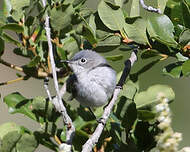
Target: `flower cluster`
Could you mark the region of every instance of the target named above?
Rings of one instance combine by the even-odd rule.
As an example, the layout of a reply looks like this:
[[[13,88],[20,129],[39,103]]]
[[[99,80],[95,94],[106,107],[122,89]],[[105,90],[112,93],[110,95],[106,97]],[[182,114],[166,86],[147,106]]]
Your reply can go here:
[[[178,147],[179,143],[182,139],[182,134],[177,132],[174,132],[171,126],[171,114],[170,109],[168,104],[169,100],[166,98],[162,96],[161,98],[160,96],[160,104],[158,104],[155,108],[156,112],[158,113],[157,120],[159,122],[158,127],[162,132],[158,135],[156,137],[157,144],[156,149],[156,151],[163,152],[176,152],[178,151]]]

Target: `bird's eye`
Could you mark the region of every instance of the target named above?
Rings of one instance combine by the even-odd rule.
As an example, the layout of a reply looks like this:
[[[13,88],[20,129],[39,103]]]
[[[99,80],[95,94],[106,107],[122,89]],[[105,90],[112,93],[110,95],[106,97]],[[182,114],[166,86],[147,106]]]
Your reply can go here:
[[[85,63],[88,61],[84,58],[82,58],[81,57],[80,62],[84,64]]]

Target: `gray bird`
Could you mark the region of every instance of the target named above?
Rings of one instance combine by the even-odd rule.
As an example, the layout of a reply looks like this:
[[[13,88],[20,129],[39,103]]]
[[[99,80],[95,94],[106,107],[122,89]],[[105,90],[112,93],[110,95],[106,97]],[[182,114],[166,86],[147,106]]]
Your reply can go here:
[[[74,57],[69,60],[67,60],[68,65],[74,73],[68,78],[67,83],[67,91],[70,92],[75,99],[80,102],[81,105],[89,107],[97,107],[105,105],[111,97],[113,93],[116,86],[116,73],[112,68],[107,62],[106,59],[97,53],[93,51],[89,50],[82,50],[74,55]]]

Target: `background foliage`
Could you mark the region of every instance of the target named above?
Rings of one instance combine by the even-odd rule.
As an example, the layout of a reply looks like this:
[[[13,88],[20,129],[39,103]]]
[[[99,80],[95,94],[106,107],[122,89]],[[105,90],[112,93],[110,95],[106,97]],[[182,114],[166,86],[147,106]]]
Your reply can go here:
[[[156,8],[160,8],[163,14],[158,14],[153,12],[149,12],[142,8],[138,1],[133,0],[125,1],[120,0],[100,1],[96,11],[89,10],[84,4],[86,0],[66,0],[62,1],[56,0],[49,1],[46,8],[42,7],[41,1],[35,0],[4,0],[3,7],[0,13],[0,57],[1,64],[7,63],[3,59],[5,43],[12,43],[17,47],[12,51],[17,55],[31,59],[28,63],[20,68],[24,75],[17,75],[20,79],[27,80],[31,77],[41,79],[51,75],[51,70],[49,60],[47,41],[44,28],[44,14],[46,10],[50,16],[51,34],[55,55],[56,66],[62,68],[60,83],[64,83],[65,79],[69,72],[68,67],[59,61],[70,58],[76,52],[81,49],[92,49],[98,52],[105,52],[112,51],[113,55],[106,56],[107,60],[116,61],[126,58],[126,53],[131,51],[135,45],[140,46],[140,50],[139,58],[145,60],[149,58],[155,58],[156,60],[145,67],[137,73],[130,75],[130,79],[127,81],[102,135],[97,145],[97,149],[104,147],[105,151],[114,151],[130,149],[138,151],[148,151],[156,146],[155,136],[161,132],[157,125],[155,106],[160,103],[161,99],[157,96],[161,94],[165,98],[172,102],[175,96],[173,91],[169,86],[163,85],[157,85],[151,86],[144,92],[139,92],[138,79],[138,75],[145,72],[149,69],[154,67],[154,63],[161,62],[170,58],[176,59],[170,64],[165,66],[163,73],[174,78],[187,77],[190,72],[189,52],[190,30],[190,12],[189,10],[190,4],[189,0],[176,1],[168,0],[145,1],[147,5],[150,5]],[[56,126],[60,116],[55,110],[52,104],[44,97],[36,97],[29,99],[17,92],[5,96],[3,100],[9,108],[9,113],[22,113],[33,121],[37,121],[41,127],[35,131],[31,131],[23,126],[19,126],[12,122],[1,125],[0,128],[1,151],[33,151],[41,144],[55,151],[58,151],[58,145],[51,139],[56,135],[63,143],[65,140],[65,128]],[[65,102],[67,110],[75,124],[76,130],[76,135],[73,144],[73,149],[80,152],[82,146],[93,131],[97,124],[92,115],[82,107],[74,108]],[[18,38],[16,39],[10,36],[8,30],[17,33]],[[101,110],[97,109],[94,114],[101,116]],[[119,77],[120,71],[117,72]]]

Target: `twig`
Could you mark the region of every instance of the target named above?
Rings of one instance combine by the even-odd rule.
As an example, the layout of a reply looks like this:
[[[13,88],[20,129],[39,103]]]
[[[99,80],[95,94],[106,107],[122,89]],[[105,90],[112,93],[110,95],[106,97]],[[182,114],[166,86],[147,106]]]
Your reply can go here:
[[[13,64],[7,62],[2,59],[0,59],[0,63],[2,63],[2,64],[11,68],[18,71],[23,72],[24,71],[23,68]]]
[[[161,14],[161,10],[159,9],[154,8],[151,6],[147,6],[144,2],[144,0],[140,0],[140,3],[143,8],[148,11],[153,12],[160,14]]]
[[[25,80],[29,78],[28,76],[24,76],[17,78],[18,79],[10,80],[5,82],[1,82],[0,85],[1,86],[2,85],[6,85],[10,84],[23,80]]]
[[[57,76],[55,63],[53,55],[53,51],[52,46],[50,33],[51,33],[49,25],[49,17],[46,11],[45,18],[45,25],[46,35],[48,43],[49,50],[49,54],[51,65],[53,76],[54,84],[57,96],[52,101],[55,106],[55,108],[61,112],[63,119],[64,122],[67,126],[66,139],[66,143],[70,148],[69,152],[70,150],[71,152],[71,148],[72,140],[73,138],[75,133],[75,129],[71,119],[67,113],[65,106],[63,104],[60,93],[57,78]],[[42,0],[43,7],[45,8],[46,6],[46,0]]]
[[[113,94],[113,96],[111,100],[104,110],[104,112],[101,118],[97,127],[94,132],[91,136],[83,146],[82,152],[90,152],[94,146],[98,141],[101,134],[108,119],[114,105],[125,81],[130,71],[131,67],[137,59],[137,55],[136,55],[138,50],[139,49],[135,48],[131,55],[131,57],[127,60],[125,62],[125,67],[124,69],[121,77]]]

